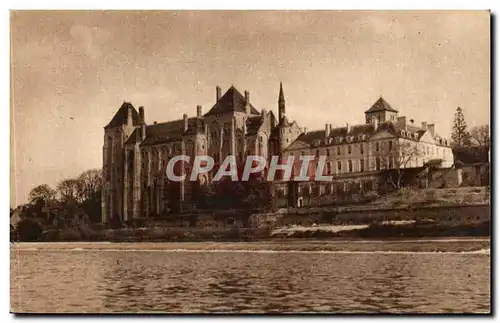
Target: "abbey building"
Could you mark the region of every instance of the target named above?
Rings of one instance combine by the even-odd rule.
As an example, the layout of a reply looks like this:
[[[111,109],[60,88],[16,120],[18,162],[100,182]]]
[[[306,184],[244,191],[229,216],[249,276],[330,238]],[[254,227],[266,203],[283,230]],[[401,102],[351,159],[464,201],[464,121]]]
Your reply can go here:
[[[137,111],[131,103],[125,101],[104,129],[103,162],[102,221],[106,224],[112,216],[125,222],[148,216],[180,211],[193,197],[193,182],[188,180],[180,182],[169,182],[164,171],[168,161],[175,155],[207,155],[213,157],[217,166],[229,155],[235,156],[238,164],[244,164],[247,155],[259,155],[269,160],[276,155],[286,158],[293,155],[297,161],[302,155],[326,156],[325,174],[334,176],[332,183],[322,183],[321,187],[312,183],[301,183],[291,195],[290,186],[277,180],[273,194],[286,200],[285,205],[302,206],[302,195],[313,195],[312,187],[318,187],[317,194],[335,199],[335,187],[345,186],[345,182],[355,182],[362,186],[385,170],[421,167],[431,160],[438,160],[441,167],[450,167],[454,160],[449,141],[438,135],[433,124],[416,124],[402,116],[381,97],[365,113],[364,124],[336,126],[326,124],[324,130],[308,131],[286,116],[286,100],[281,83],[278,98],[278,116],[271,110],[259,110],[251,104],[250,92],[245,91],[243,95],[234,87],[229,88],[222,96],[221,87],[216,87],[215,103],[208,112],[203,113],[201,105],[196,107],[196,116],[188,117],[185,113],[181,119],[159,123],[147,124],[144,107],[139,107]],[[199,175],[196,185],[210,185],[214,172]],[[299,174],[300,164],[294,163],[292,177]],[[313,160],[309,172],[314,175],[316,165]],[[182,163],[179,167],[188,172],[190,165]]]

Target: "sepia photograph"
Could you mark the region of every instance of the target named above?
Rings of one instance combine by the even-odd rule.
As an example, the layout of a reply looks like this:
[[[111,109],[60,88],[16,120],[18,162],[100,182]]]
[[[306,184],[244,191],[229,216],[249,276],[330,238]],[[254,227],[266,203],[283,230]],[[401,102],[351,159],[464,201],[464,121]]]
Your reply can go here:
[[[463,314],[492,315],[491,264],[491,114],[492,12],[486,10],[10,10],[10,313],[19,314]]]

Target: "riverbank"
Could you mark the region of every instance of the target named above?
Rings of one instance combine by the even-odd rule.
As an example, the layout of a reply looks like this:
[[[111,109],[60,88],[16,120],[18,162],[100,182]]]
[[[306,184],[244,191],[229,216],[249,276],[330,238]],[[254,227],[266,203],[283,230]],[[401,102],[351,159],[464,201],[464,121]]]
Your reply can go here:
[[[253,242],[266,241],[272,239],[284,240],[289,239],[313,239],[320,240],[349,239],[353,240],[360,239],[402,239],[448,237],[490,237],[490,221],[478,223],[461,224],[421,223],[398,224],[390,223],[375,223],[370,225],[338,226],[331,226],[326,229],[322,226],[318,227],[285,228],[272,231],[268,228],[208,228],[164,227],[154,227],[111,229],[104,229],[90,232],[73,229],[68,229],[47,231],[36,241],[47,242],[75,242],[82,241],[95,242],[99,241],[118,242],[205,242],[209,241],[218,242]]]
[[[383,240],[321,240],[285,239],[264,240],[257,242],[216,242],[212,241],[200,242],[165,242],[161,243],[155,242],[132,243],[120,242],[83,242],[61,243],[54,242],[20,243],[11,243],[11,250],[31,250],[76,251],[92,250],[113,251],[156,251],[215,252],[438,252],[460,252],[484,254],[489,254],[490,246],[490,239],[486,237],[481,238],[405,239]]]

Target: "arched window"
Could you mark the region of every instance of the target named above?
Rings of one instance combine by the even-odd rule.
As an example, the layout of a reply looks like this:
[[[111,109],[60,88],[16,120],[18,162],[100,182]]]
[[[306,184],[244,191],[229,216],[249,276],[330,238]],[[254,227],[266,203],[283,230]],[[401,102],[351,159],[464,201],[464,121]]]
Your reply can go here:
[[[351,145],[348,145],[348,154],[351,154]]]
[[[376,151],[379,151],[380,149],[380,143],[377,142],[376,145]]]
[[[363,144],[360,144],[360,153],[363,154],[364,154],[364,148]]]

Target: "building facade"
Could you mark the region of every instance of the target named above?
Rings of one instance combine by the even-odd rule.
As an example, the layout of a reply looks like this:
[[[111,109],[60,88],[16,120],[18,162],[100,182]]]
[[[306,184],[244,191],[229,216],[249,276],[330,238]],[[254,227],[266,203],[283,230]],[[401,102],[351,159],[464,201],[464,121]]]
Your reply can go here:
[[[182,211],[184,205],[191,200],[194,185],[209,185],[219,164],[229,155],[235,156],[238,164],[243,165],[248,155],[260,155],[271,161],[271,156],[278,155],[284,160],[294,155],[293,177],[300,173],[300,156],[307,155],[316,156],[309,167],[309,174],[313,179],[319,156],[326,156],[326,164],[323,173],[334,177],[332,183],[299,183],[291,196],[288,183],[278,180],[273,191],[293,204],[301,205],[301,194],[316,189],[325,196],[339,188],[335,184],[354,180],[359,183],[366,179],[374,179],[384,169],[416,168],[431,160],[439,159],[443,168],[451,166],[453,159],[449,141],[437,135],[433,124],[422,123],[419,127],[399,115],[383,98],[379,98],[371,108],[365,112],[365,124],[336,127],[326,123],[324,130],[308,132],[286,116],[286,101],[281,83],[278,98],[278,117],[270,110],[258,110],[252,105],[249,92],[245,91],[243,96],[235,87],[229,88],[223,96],[220,87],[216,87],[215,105],[204,115],[201,106],[196,106],[196,116],[188,117],[185,113],[181,119],[162,123],[146,124],[145,108],[139,107],[138,112],[131,103],[124,102],[104,130],[103,161],[102,220],[106,224],[113,216],[125,222],[151,215]],[[166,177],[166,166],[171,157],[183,154],[190,156],[192,161],[195,155],[207,155],[214,158],[216,166],[211,173],[198,175],[197,181],[170,182]],[[175,171],[190,173],[190,163],[177,162]]]

